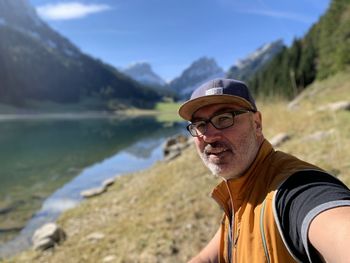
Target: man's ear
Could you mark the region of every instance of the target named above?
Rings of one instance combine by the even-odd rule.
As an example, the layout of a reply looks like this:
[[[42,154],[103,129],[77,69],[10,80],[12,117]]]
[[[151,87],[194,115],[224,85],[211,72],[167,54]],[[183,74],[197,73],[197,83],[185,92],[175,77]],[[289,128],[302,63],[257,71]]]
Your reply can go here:
[[[257,135],[263,136],[262,135],[262,117],[260,112],[258,111],[254,113],[254,125],[256,126],[254,126],[257,133]]]

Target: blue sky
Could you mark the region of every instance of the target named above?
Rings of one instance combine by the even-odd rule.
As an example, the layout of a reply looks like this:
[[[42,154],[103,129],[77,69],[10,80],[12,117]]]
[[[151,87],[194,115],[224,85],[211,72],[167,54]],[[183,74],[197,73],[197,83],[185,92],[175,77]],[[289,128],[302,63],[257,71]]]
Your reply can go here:
[[[36,8],[40,16],[53,28],[69,39],[84,52],[119,68],[123,68],[133,63],[140,62],[147,62],[151,64],[154,71],[167,81],[176,77],[195,60],[203,56],[214,58],[225,71],[236,62],[266,43],[281,39],[289,46],[295,37],[302,37],[326,10],[331,0],[180,0],[48,0],[28,0]]]

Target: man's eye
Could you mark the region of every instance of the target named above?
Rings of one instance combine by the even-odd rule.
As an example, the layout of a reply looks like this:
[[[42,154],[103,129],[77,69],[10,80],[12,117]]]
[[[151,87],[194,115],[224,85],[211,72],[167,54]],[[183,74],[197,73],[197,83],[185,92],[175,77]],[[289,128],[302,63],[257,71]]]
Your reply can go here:
[[[224,114],[216,116],[216,120],[220,122],[223,121],[230,120],[232,119],[232,115],[230,114]]]
[[[233,118],[230,116],[220,116],[218,120],[221,122],[223,121],[230,120]]]
[[[204,122],[196,122],[198,123],[194,123],[194,125],[196,128],[197,129],[203,129],[205,127],[206,123]]]
[[[232,114],[226,113],[227,114],[222,114],[217,116],[212,120],[216,125],[220,126],[231,125],[233,117],[232,118]]]

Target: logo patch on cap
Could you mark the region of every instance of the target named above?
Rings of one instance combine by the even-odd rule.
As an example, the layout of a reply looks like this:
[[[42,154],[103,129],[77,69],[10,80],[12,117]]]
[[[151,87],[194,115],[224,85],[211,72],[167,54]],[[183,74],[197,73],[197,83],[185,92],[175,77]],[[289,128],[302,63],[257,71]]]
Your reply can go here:
[[[213,88],[206,90],[205,95],[222,95],[223,93],[223,88],[221,87],[217,87]]]

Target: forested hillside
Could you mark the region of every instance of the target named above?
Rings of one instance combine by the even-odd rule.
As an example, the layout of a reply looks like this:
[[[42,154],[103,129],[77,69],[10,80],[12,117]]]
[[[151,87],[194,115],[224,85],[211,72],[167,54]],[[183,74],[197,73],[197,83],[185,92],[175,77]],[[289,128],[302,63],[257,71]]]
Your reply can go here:
[[[302,39],[295,39],[290,48],[285,48],[262,70],[258,72],[250,79],[249,84],[255,94],[262,96],[281,96],[291,98],[298,94],[316,79],[323,79],[336,73],[342,71],[350,65],[350,0],[333,0],[328,10],[320,19],[309,31]]]
[[[119,72],[113,67],[83,53],[67,39],[56,32],[38,17],[33,8],[27,0],[0,0],[0,102],[17,106],[26,106],[30,100],[42,103],[47,101],[65,104],[77,104],[83,101],[90,101],[90,106],[106,108],[119,108],[128,105],[144,108],[152,107],[154,103],[160,100],[161,96],[158,92],[138,83],[125,75]]]

